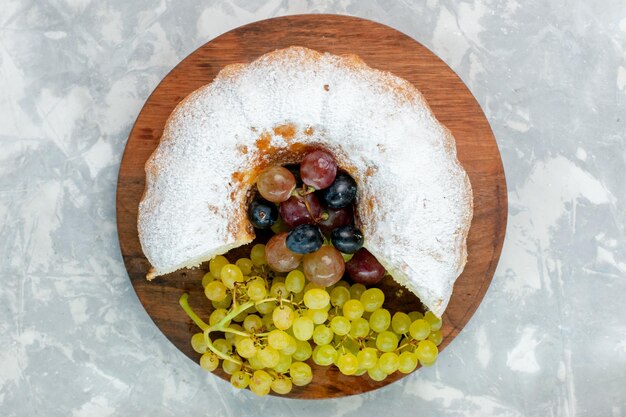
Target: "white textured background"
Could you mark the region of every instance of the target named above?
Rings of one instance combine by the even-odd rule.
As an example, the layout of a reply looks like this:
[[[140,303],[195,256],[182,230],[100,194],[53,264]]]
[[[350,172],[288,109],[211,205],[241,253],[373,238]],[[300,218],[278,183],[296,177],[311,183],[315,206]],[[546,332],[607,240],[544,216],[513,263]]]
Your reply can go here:
[[[599,1],[480,0],[376,1],[350,0],[319,2],[290,1],[0,0],[0,363],[0,416],[244,416],[251,415],[336,416],[427,415],[450,416],[626,416],[626,5],[623,0]],[[503,254],[493,282],[476,315],[435,365],[375,393],[327,401],[299,401],[271,398],[258,399],[248,392],[237,392],[184,357],[158,331],[140,305],[127,278],[118,247],[115,220],[115,192],[118,167],[129,130],[145,99],[163,76],[185,56],[215,36],[241,24],[274,16],[308,12],[351,14],[376,20],[405,32],[434,51],[461,76],[482,105],[500,145],[509,189],[509,224]]]

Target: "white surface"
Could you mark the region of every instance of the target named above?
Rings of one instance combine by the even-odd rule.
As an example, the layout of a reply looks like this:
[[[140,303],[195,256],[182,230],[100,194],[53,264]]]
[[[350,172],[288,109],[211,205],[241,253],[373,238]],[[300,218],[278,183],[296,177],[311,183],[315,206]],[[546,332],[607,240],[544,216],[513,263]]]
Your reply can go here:
[[[466,416],[626,416],[626,192],[625,180],[626,60],[626,8],[621,0],[561,2],[479,0],[468,2],[428,0],[424,2],[344,0],[321,6],[299,1],[145,1],[2,1],[0,18],[0,218],[4,219],[0,229],[0,416],[240,416],[244,415],[345,416],[413,415]],[[509,225],[501,261],[482,305],[459,337],[443,352],[436,366],[420,371],[384,389],[365,395],[325,401],[297,401],[272,398],[259,399],[247,392],[237,392],[184,357],[160,333],[138,303],[122,264],[115,227],[115,191],[118,167],[128,132],[145,99],[163,76],[185,56],[216,35],[247,22],[278,15],[306,12],[337,12],[375,19],[405,32],[437,53],[461,76],[482,105],[501,148],[509,191]]]

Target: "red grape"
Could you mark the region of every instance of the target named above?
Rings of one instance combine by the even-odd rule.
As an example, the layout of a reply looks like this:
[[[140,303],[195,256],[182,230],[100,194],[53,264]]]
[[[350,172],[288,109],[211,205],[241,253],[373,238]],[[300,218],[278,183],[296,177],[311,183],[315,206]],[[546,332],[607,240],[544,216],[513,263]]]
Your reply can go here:
[[[315,219],[319,217],[321,211],[321,207],[317,198],[312,192],[303,197],[297,196],[292,196],[287,201],[280,203],[279,212],[281,217],[290,228],[294,228],[302,224],[313,223]],[[305,203],[305,198],[310,210],[310,214]]]
[[[353,210],[351,205],[340,209],[324,209],[323,211],[328,214],[328,218],[319,221],[318,225],[324,234],[328,237],[334,229],[341,226],[345,226],[353,223]]]
[[[345,264],[342,255],[338,250],[331,246],[322,246],[318,251],[305,255],[303,262],[303,270],[305,275],[308,280],[318,285],[326,287],[332,285],[341,279],[345,270]]]
[[[354,282],[366,285],[372,285],[381,281],[385,274],[385,269],[371,253],[366,248],[360,248],[346,264],[346,269],[350,277]]]
[[[271,202],[278,203],[285,201],[291,196],[291,192],[295,189],[296,182],[295,178],[291,172],[285,168],[280,166],[272,166],[267,168],[261,173],[257,179],[257,188],[262,197]]]
[[[325,188],[331,185],[336,177],[337,169],[337,165],[332,155],[331,155],[326,152],[318,150],[307,154],[301,163],[300,168],[301,177],[304,183],[305,184],[313,187],[318,190]]]
[[[286,245],[286,240],[289,233],[286,232],[274,235],[268,242],[265,248],[265,252],[268,265],[274,270],[278,272],[288,272],[297,268],[301,261],[302,255],[291,252]]]

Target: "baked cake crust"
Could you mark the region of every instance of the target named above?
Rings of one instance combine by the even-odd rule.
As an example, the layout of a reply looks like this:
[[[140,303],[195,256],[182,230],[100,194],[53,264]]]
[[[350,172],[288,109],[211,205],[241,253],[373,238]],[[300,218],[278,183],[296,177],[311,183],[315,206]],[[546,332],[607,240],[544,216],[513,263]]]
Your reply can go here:
[[[358,56],[323,54],[303,47],[291,47],[266,54],[249,64],[236,64],[225,67],[211,83],[193,92],[177,106],[168,119],[159,145],[146,164],[146,188],[139,207],[138,228],[143,251],[153,267],[148,279],[187,267],[192,267],[253,240],[254,231],[246,216],[249,192],[261,170],[272,164],[298,163],[309,150],[324,149],[334,154],[339,166],[356,180],[358,187],[356,218],[365,238],[365,246],[398,282],[416,294],[431,311],[440,316],[447,306],[454,282],[463,270],[467,258],[466,239],[472,216],[472,194],[469,178],[457,160],[455,142],[451,132],[438,122],[421,94],[412,84],[390,73],[370,68]]]

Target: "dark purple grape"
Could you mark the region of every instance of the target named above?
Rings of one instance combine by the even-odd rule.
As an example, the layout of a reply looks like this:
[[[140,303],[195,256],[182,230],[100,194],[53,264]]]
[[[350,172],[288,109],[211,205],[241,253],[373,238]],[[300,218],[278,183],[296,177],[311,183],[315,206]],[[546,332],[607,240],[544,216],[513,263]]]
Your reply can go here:
[[[315,219],[319,217],[321,209],[319,202],[315,194],[311,193],[303,197],[297,196],[292,196],[286,201],[280,204],[279,209],[280,215],[285,223],[291,228],[293,228],[302,224],[313,223]],[[305,202],[305,198],[309,208],[308,210]]]
[[[248,215],[249,219],[255,228],[262,229],[268,229],[278,220],[278,210],[275,204],[262,199],[258,199],[251,202],[248,208]]]
[[[322,219],[318,221],[318,225],[324,234],[329,237],[335,228],[347,225],[353,224],[354,220],[354,215],[352,206],[350,205],[340,209],[323,209]],[[327,216],[323,216],[325,212]],[[324,220],[323,217],[327,217]]]
[[[349,254],[355,253],[362,247],[364,238],[361,231],[352,225],[346,225],[334,229],[331,234],[331,239],[333,246],[337,248],[341,252]]]
[[[366,248],[360,248],[346,264],[346,270],[353,281],[365,285],[373,285],[381,281],[385,274],[385,269],[371,253]]]
[[[340,172],[336,177],[334,182],[327,188],[320,192],[320,197],[323,203],[329,207],[337,209],[340,208],[345,207],[353,202],[357,193],[357,186],[355,181],[351,176],[346,173]]]
[[[291,251],[298,254],[307,254],[319,250],[323,243],[323,236],[318,227],[313,224],[303,224],[290,231],[287,238],[286,243],[287,248]]]
[[[337,172],[337,165],[332,155],[324,151],[318,150],[307,154],[301,163],[300,168],[301,177],[304,184],[314,187],[316,190],[323,189],[331,185],[335,179]]]

